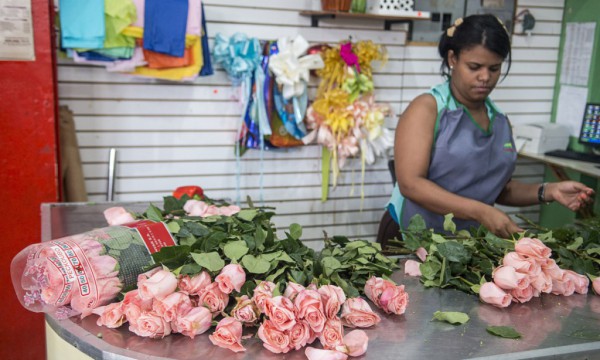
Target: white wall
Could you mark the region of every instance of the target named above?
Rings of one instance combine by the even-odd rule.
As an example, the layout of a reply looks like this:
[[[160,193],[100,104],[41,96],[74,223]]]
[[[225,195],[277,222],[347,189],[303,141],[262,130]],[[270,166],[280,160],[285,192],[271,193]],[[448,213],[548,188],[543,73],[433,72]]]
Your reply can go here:
[[[236,166],[233,145],[240,110],[226,74],[218,68],[215,75],[184,84],[136,78],[107,72],[102,68],[60,60],[57,68],[60,105],[68,105],[74,113],[89,198],[94,202],[106,199],[109,147],[119,149],[115,201],[158,201],[178,185],[201,185],[210,196],[236,199]],[[400,25],[394,25],[392,31],[383,31],[383,20],[321,20],[321,28],[310,28],[310,19],[297,14],[302,10],[319,8],[319,2],[307,0],[205,0],[205,7],[211,44],[216,32],[227,36],[239,31],[263,40],[301,34],[311,43],[336,43],[351,36],[356,40],[370,39],[387,47],[390,59],[384,67],[374,66],[377,100],[388,102],[398,115],[413,97],[442,80],[438,73],[440,62],[434,45],[405,45],[405,33]],[[320,146],[313,146],[268,152],[264,156],[264,204],[276,207],[275,223],[282,229],[295,221],[303,226],[305,240],[318,249],[323,229],[329,234],[374,239],[382,210],[392,190],[386,160],[382,159],[367,169],[361,210],[360,187],[360,163],[357,159],[346,165],[336,189],[330,189],[329,201],[320,202],[321,181]],[[550,121],[550,117],[564,0],[540,1],[520,0],[517,11],[528,7],[537,20],[533,36],[513,36],[513,62],[510,74],[491,96],[515,123]],[[258,203],[260,199],[260,157],[258,151],[249,151],[241,160],[241,188],[243,196],[249,195]],[[521,162],[514,177],[526,181],[540,181],[543,167],[535,163]],[[539,208],[535,206],[520,210],[536,221]],[[390,117],[386,125],[393,130],[396,120]]]

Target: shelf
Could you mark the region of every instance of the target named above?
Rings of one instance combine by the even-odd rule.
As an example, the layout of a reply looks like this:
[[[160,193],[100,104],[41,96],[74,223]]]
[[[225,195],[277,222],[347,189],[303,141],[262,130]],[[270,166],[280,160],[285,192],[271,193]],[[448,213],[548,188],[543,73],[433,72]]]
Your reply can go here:
[[[413,11],[406,15],[398,16],[400,15],[389,15],[361,13],[337,12],[335,11],[301,11],[299,15],[311,17],[311,27],[318,27],[320,19],[333,19],[338,18],[361,19],[384,20],[384,30],[391,30],[391,24],[404,23],[408,24],[408,31],[407,38],[410,42],[412,38],[412,29],[414,20],[430,20],[430,13],[423,11]]]

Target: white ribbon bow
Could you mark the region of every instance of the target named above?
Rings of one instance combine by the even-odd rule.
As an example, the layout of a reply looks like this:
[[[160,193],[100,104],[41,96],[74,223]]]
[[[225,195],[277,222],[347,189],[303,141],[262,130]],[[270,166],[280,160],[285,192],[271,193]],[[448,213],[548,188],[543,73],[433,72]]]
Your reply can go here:
[[[279,52],[271,56],[269,62],[269,68],[275,75],[275,79],[278,84],[282,86],[282,94],[285,99],[289,99],[293,97],[302,95],[306,89],[306,84],[309,80],[309,76],[310,70],[319,69],[324,67],[324,62],[319,54],[314,54],[302,56],[309,47],[308,42],[299,34],[293,41],[288,38],[282,38],[278,40],[277,44]]]

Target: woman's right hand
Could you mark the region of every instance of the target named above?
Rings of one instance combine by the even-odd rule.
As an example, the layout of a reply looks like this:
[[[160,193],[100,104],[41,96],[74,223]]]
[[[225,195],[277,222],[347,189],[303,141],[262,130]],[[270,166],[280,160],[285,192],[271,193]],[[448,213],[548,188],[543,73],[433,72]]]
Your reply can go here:
[[[477,221],[492,233],[501,238],[510,239],[514,233],[520,232],[524,231],[505,213],[498,209],[492,206],[486,205],[485,209],[479,213]]]

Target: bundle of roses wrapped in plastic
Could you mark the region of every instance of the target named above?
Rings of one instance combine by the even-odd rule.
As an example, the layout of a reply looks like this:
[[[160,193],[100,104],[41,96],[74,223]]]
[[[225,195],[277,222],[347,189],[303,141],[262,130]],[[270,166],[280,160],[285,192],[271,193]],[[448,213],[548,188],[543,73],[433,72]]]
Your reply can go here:
[[[192,188],[164,198],[164,210],[152,205],[142,214],[131,213],[122,208],[112,208],[104,212],[110,227],[30,246],[17,255],[10,267],[17,296],[26,308],[66,317],[79,314],[84,317],[93,313],[99,315],[98,324],[113,328],[127,324],[129,330],[140,336],[160,338],[175,332],[191,337],[207,332],[217,322],[216,328],[209,337],[213,344],[236,351],[243,351],[242,326],[255,327],[264,347],[277,354],[297,350],[319,339],[323,349],[306,348],[308,358],[359,356],[366,351],[368,338],[362,330],[354,330],[344,336],[344,327],[361,328],[377,325],[380,319],[361,296],[361,292],[386,313],[404,314],[409,298],[402,285],[396,285],[388,277],[397,267],[396,262],[382,255],[378,244],[362,240],[350,241],[344,237],[325,238],[325,248],[317,253],[300,242],[302,228],[296,224],[291,225],[285,239],[277,239],[271,217],[275,214],[267,208],[240,208],[204,197],[200,189]]]
[[[482,228],[471,231],[456,231],[451,215],[447,215],[445,226],[449,234],[438,234],[426,229],[422,218],[415,217],[411,223],[412,227],[405,233],[403,245],[414,251],[422,263],[409,259],[405,264],[405,273],[415,276],[420,276],[426,286],[455,287],[465,291],[478,294],[482,301],[498,307],[507,307],[513,302],[524,303],[544,293],[558,295],[569,296],[575,293],[587,294],[591,283],[595,293],[600,295],[600,258],[600,248],[596,236],[576,237],[563,246],[560,242],[552,237],[552,232],[538,235],[556,248],[555,259],[551,257],[553,253],[552,249],[539,239],[525,236],[523,233],[518,240],[500,239]]]

